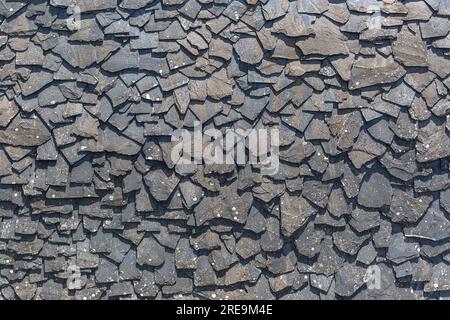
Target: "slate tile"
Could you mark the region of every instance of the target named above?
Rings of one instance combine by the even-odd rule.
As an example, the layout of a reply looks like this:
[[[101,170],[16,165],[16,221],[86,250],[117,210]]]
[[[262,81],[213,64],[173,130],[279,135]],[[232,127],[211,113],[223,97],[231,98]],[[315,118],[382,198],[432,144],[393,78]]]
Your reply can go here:
[[[437,241],[445,239],[449,237],[449,231],[450,224],[439,207],[438,201],[434,201],[428,209],[425,214],[416,226],[410,227],[405,227],[405,236],[410,237],[415,237]]]
[[[148,237],[143,239],[140,243],[137,249],[137,262],[139,265],[156,266],[154,267],[160,266],[164,263],[165,259],[165,251],[163,247],[152,237]]]
[[[390,183],[388,179],[379,173],[374,173],[366,180],[364,180],[361,186],[361,189],[358,195],[358,203],[363,206],[370,208],[381,208],[390,204],[392,193],[392,188]]]

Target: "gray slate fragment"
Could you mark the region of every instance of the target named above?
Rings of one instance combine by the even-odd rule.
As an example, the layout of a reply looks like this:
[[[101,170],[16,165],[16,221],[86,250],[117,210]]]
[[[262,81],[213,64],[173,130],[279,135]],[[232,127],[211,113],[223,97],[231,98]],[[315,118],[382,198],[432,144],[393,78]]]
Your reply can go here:
[[[149,188],[151,195],[158,201],[166,201],[170,196],[177,185],[178,185],[179,179],[174,173],[167,170],[159,169],[150,172],[144,176],[144,180],[146,184]]]
[[[422,218],[416,226],[410,227],[405,228],[405,236],[409,237],[413,237],[427,239],[434,241],[437,241],[449,238],[450,236],[450,222],[439,207],[438,201],[434,201],[430,207]]]
[[[392,192],[392,188],[390,183],[388,179],[384,176],[379,173],[375,173],[370,175],[367,180],[364,180],[361,186],[361,189],[358,195],[358,203],[363,206],[370,208],[381,208],[390,204]]]
[[[0,142],[5,144],[19,146],[38,146],[43,144],[51,138],[51,134],[39,118],[33,118],[29,119],[18,116],[12,121],[6,129],[0,131]]]
[[[142,266],[144,265],[157,267],[163,264],[165,260],[165,251],[163,247],[152,237],[145,237],[140,243],[137,249],[137,263]]]

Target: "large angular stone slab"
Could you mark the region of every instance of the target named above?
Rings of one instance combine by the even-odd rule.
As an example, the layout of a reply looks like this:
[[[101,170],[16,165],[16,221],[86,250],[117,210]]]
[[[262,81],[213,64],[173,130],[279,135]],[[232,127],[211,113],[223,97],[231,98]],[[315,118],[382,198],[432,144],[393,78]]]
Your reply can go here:
[[[374,58],[360,58],[354,62],[351,72],[351,76],[349,84],[349,89],[355,89],[367,87],[375,85],[381,85],[391,83],[396,81],[403,77],[406,73],[403,67],[391,59],[387,59],[378,56]]]
[[[39,118],[35,117],[29,119],[18,116],[11,122],[7,128],[0,131],[0,143],[17,146],[38,146],[43,144],[51,139],[51,135],[49,131]]]
[[[362,182],[361,188],[358,195],[358,203],[363,206],[370,208],[381,208],[385,206],[389,206],[391,202],[392,190],[391,184],[389,180],[383,175],[379,173],[375,173],[370,175],[367,179]]]
[[[167,201],[178,184],[179,180],[175,173],[169,171],[164,169],[158,169],[149,172],[144,176],[144,180],[146,184],[149,188],[151,195],[158,201]]]

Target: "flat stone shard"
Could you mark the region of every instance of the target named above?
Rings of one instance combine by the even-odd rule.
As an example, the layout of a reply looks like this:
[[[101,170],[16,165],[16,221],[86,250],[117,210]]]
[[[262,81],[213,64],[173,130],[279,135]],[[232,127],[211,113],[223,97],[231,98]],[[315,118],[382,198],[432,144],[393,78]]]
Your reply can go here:
[[[400,264],[404,262],[418,257],[419,253],[418,249],[418,245],[411,242],[407,242],[403,234],[398,233],[391,238],[390,243],[387,254],[387,258],[393,262],[393,263]]]
[[[298,199],[297,197],[293,197],[286,194],[284,194],[280,200],[281,226],[283,234],[289,237],[296,231],[304,225],[309,217],[317,211],[308,201],[303,198]]]
[[[347,264],[340,268],[337,272],[335,277],[336,281],[335,288],[336,294],[337,294],[343,297],[351,297],[359,289],[364,285],[364,277],[367,269],[353,265]]]
[[[117,0],[101,0],[93,2],[88,0],[81,0],[77,2],[77,4],[80,8],[81,12],[99,11],[102,10],[116,8],[117,6]],[[67,7],[71,5],[73,3],[69,0],[51,0],[50,3],[51,5],[56,6]]]
[[[372,243],[369,243],[369,244],[360,249],[358,253],[357,260],[362,263],[366,265],[370,265],[374,260],[377,256],[377,252]]]
[[[165,259],[165,251],[163,247],[152,237],[147,237],[142,240],[137,248],[137,263],[142,266],[151,266],[156,267],[160,266],[164,263]]]
[[[400,190],[397,189],[393,191],[392,202],[390,209],[389,216],[393,222],[400,223],[414,223],[418,221],[425,213],[427,209],[431,202],[432,198],[428,196],[424,196],[416,197]]]
[[[113,283],[118,281],[119,279],[118,269],[116,265],[112,262],[107,259],[101,259],[100,263],[97,270],[96,269],[95,278],[98,283]]]
[[[14,101],[11,101],[4,97],[0,101],[0,127],[4,128],[8,126],[11,121],[16,115],[18,113],[19,109]]]
[[[259,64],[263,58],[263,52],[259,43],[256,38],[241,38],[233,47],[242,62],[252,65]]]
[[[358,203],[363,206],[369,208],[381,208],[385,206],[389,206],[391,201],[392,192],[392,188],[390,182],[386,177],[379,173],[375,173],[371,175],[367,178],[368,179],[363,181],[360,191],[358,195]]]
[[[305,139],[308,140],[329,140],[330,138],[330,134],[328,126],[323,122],[318,119],[313,119],[307,128],[305,132]]]
[[[315,22],[312,28],[315,35],[304,40],[302,40],[296,43],[304,55],[316,55],[329,56],[342,54],[343,55],[348,55],[349,53],[346,43],[346,39],[343,34],[339,31],[338,27],[325,18],[322,18]]]
[[[422,218],[416,226],[412,227],[407,227],[405,232],[405,236],[410,237],[414,237],[432,240],[433,241],[438,241],[446,239],[450,237],[450,223],[443,213],[440,209],[437,201],[434,201],[430,207]]]
[[[432,51],[428,51],[429,70],[433,72],[441,78],[445,78],[450,74],[449,67],[450,63],[448,59],[445,56],[437,54],[437,53]]]
[[[303,231],[297,239],[296,238],[295,245],[298,253],[309,258],[313,258],[319,253],[321,245],[322,240],[325,235],[324,231],[319,229],[315,229],[314,224],[309,224]]]
[[[384,99],[397,105],[408,107],[411,105],[415,95],[414,91],[407,85],[403,82],[402,83],[383,95],[383,99]]]
[[[426,282],[425,289],[424,287],[425,292],[431,292],[448,291],[450,287],[449,274],[449,266],[442,262],[432,267],[432,275],[430,280],[427,284]]]
[[[178,185],[179,179],[174,173],[167,170],[158,169],[154,171],[151,171],[144,176],[144,180],[146,184],[149,188],[151,195],[158,201],[167,201],[177,185]]]
[[[231,82],[228,78],[225,72],[217,72],[210,77],[207,81],[207,92],[208,96],[215,100],[220,100],[226,97],[231,97],[233,93],[233,87]]]
[[[430,21],[420,23],[420,28],[422,36],[425,39],[440,37],[445,37],[448,33],[450,23],[448,19],[449,18],[441,17],[435,17],[435,18],[428,20]]]
[[[137,51],[130,51],[129,46],[122,48],[111,56],[111,57],[102,64],[102,69],[111,72],[115,72],[122,71],[127,69],[131,69],[138,68],[139,64],[139,56]]]
[[[12,36],[19,35],[31,35],[35,33],[39,29],[35,22],[27,18],[26,12],[22,12],[19,16],[11,17],[3,22],[0,27],[0,31]],[[7,10],[10,12],[14,12],[14,8],[12,6]]]
[[[306,13],[321,14],[325,12],[328,9],[329,5],[328,1],[324,0],[314,1],[309,0],[305,1],[298,0],[297,3],[297,8],[299,13]]]
[[[51,139],[51,135],[46,126],[42,122],[39,118],[33,118],[29,119],[18,116],[12,121],[6,129],[0,131],[0,143],[17,146],[38,146],[43,144]]]
[[[416,151],[417,161],[420,163],[432,161],[439,159],[444,158],[448,156],[450,152],[448,148],[450,145],[450,139],[447,134],[446,130],[443,126],[439,126],[431,120],[427,125],[418,130]]]
[[[61,41],[52,51],[56,53],[61,56],[62,59],[68,63],[73,67],[83,69],[91,65],[96,62],[97,58],[97,53],[96,49],[93,45],[89,44],[81,44],[78,46],[70,46],[67,42]]]
[[[381,143],[379,143],[372,139],[369,134],[362,131],[348,156],[355,167],[359,169],[364,165],[376,158],[380,156],[386,151],[386,147]]]
[[[325,183],[322,183],[318,181],[314,181],[305,181],[303,189],[303,196],[314,204],[322,208],[326,207],[328,197],[331,191],[331,186]]]
[[[402,1],[354,0],[341,1],[313,0],[79,0],[22,1],[0,1],[0,300],[33,299],[89,300],[108,299],[211,299],[215,300],[270,299],[324,300],[335,299],[448,299],[450,184],[449,164],[450,152],[450,58],[450,6],[447,0]],[[259,136],[233,142],[226,140],[228,133],[243,133],[253,130]],[[206,155],[220,156],[223,149],[235,153],[224,162],[211,163]],[[277,148],[265,150],[267,132],[271,137],[275,129],[278,133]],[[173,135],[182,132],[189,148],[180,151]],[[172,157],[178,150],[185,160],[197,160],[187,164]],[[266,152],[274,172],[264,172]],[[210,148],[213,139],[219,148]]]
[[[392,47],[395,59],[399,62],[405,66],[410,67],[424,67],[428,66],[427,56],[427,52],[426,47],[419,36],[413,34],[404,27],[401,32],[397,35],[397,39],[394,43]]]
[[[280,1],[273,0],[269,0],[262,8],[263,13],[264,17],[267,21],[274,20],[285,15],[288,10],[289,6],[289,1],[287,0],[278,0]]]
[[[396,81],[403,77],[406,73],[403,67],[392,59],[388,59],[378,56],[374,58],[357,59],[353,65],[351,73],[351,78],[349,84],[349,89],[357,89],[371,86],[391,83]]]
[[[119,134],[112,130],[107,128],[103,131],[99,131],[99,140],[105,151],[112,152],[125,155],[133,155],[137,154],[140,150],[141,146],[124,136]]]

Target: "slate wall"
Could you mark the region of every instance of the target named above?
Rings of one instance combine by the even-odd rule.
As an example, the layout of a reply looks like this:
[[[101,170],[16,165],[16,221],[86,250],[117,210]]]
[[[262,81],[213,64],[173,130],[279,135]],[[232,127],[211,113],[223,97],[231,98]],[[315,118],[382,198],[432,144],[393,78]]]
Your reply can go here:
[[[450,0],[346,0],[95,0],[1,1],[0,9],[0,299],[115,299],[119,298],[298,299],[415,299],[447,297],[450,287],[450,186],[449,167],[450,145],[450,58]],[[173,162],[171,137],[176,129],[191,128],[199,120],[205,129],[278,129],[280,133],[280,170],[274,175],[262,175],[260,165],[244,164],[184,166]]]

